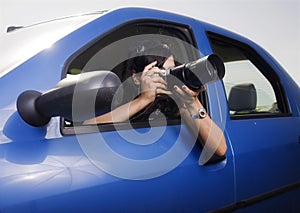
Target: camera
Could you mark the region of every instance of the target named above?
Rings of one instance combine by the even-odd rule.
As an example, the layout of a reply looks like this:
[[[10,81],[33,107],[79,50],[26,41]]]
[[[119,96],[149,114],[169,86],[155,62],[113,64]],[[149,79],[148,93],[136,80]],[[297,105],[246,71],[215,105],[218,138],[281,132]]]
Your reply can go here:
[[[225,74],[225,69],[224,64],[220,57],[214,54],[210,55],[191,62],[174,67],[170,68],[165,71],[164,79],[168,82],[168,86],[171,90],[175,84],[176,85],[180,86],[184,84],[192,90],[195,91],[200,90],[202,86],[208,83],[213,82],[219,80],[223,78]]]

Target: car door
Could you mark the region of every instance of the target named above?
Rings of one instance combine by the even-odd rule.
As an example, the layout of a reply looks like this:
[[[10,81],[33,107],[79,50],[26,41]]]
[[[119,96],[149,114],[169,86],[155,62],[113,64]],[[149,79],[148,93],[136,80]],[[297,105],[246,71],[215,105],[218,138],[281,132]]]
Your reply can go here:
[[[90,160],[100,169],[120,179],[117,184],[119,189],[130,188],[133,193],[126,195],[126,204],[136,209],[143,208],[137,202],[151,209],[157,205],[161,209],[169,210],[174,208],[184,210],[210,210],[233,202],[234,191],[233,176],[233,161],[230,149],[226,154],[226,158],[209,162],[205,165],[200,165],[202,149],[188,129],[178,119],[159,118],[154,116],[151,121],[143,120],[133,123],[113,123],[101,124],[96,127],[78,125],[65,120],[62,129],[67,138],[75,134],[83,150]],[[130,48],[142,41],[153,40],[168,42],[180,63],[185,63],[199,58],[199,51],[197,45],[193,39],[194,35],[185,25],[164,21],[154,21],[150,19],[129,22],[117,27],[108,34],[86,49],[80,50],[78,55],[68,62],[69,66],[65,68],[67,78],[77,72],[87,72],[95,70],[111,70],[120,76],[124,67],[124,63],[127,59]],[[209,94],[202,94],[201,98],[209,109],[212,117],[217,123],[222,121],[220,108],[208,107],[210,96],[219,92],[225,98],[221,82],[215,82],[211,90],[218,90]],[[217,97],[212,97],[215,102],[219,101]],[[149,198],[155,196],[155,201]],[[90,133],[87,135],[76,133]],[[219,102],[216,106],[221,105]]]
[[[60,117],[53,117],[47,126],[36,128],[25,123],[17,112],[15,111],[3,119],[1,137],[6,139],[0,146],[1,168],[0,203],[1,210],[8,211],[53,212],[58,211],[124,211],[185,211],[194,212],[211,210],[234,202],[234,164],[232,150],[228,149],[226,157],[207,162],[204,166],[200,158],[203,149],[187,128],[177,119],[160,118],[152,122],[140,121],[133,124],[127,123],[92,125],[85,125]],[[120,9],[104,16],[86,25],[55,44],[52,49],[41,52],[12,72],[6,79],[16,78],[19,83],[13,94],[21,93],[26,89],[43,90],[58,83],[60,77],[67,78],[82,72],[109,70],[119,75],[122,70],[122,63],[127,56],[128,45],[141,39],[161,39],[172,43],[181,63],[185,63],[200,57],[198,46],[203,45],[195,42],[194,37],[200,42],[203,35],[193,34],[191,27],[195,20],[150,10],[143,10],[137,13],[135,9]],[[210,90],[199,97],[216,123],[222,125],[222,110],[216,106],[223,104],[214,94],[221,94],[225,99],[225,93],[222,89],[222,83],[218,81],[209,86]],[[124,23],[122,19],[115,19],[120,16],[127,20],[132,20]],[[224,133],[229,147],[230,145],[227,132]],[[8,80],[4,86],[11,88]],[[144,19],[145,13],[150,18]],[[14,104],[18,97],[13,97]],[[18,78],[21,73],[24,79]],[[165,21],[157,21],[163,17]],[[215,107],[208,105],[216,103]],[[6,80],[1,78],[2,83]]]
[[[226,124],[226,129],[230,137],[234,153],[236,177],[236,198],[240,205],[236,206],[232,206],[232,209],[239,208],[248,207],[247,210],[254,211],[283,211],[296,212],[299,208],[299,192],[300,168],[298,164],[300,157],[299,135],[300,131],[299,125],[300,121],[293,98],[297,99],[297,95],[293,96],[294,91],[299,90],[295,83],[288,77],[283,76],[279,67],[272,67],[275,63],[259,48],[235,35],[231,35],[233,38],[216,33],[210,32],[209,37],[213,52],[221,56],[225,64],[226,70],[226,74],[223,80],[226,92],[230,117]],[[274,72],[275,68],[279,72]]]

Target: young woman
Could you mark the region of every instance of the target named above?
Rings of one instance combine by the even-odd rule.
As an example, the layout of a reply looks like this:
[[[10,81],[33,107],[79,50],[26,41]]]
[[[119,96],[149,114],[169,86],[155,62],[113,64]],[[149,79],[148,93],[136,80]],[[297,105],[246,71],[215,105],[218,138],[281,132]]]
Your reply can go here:
[[[126,93],[126,103],[114,109],[110,112],[92,119],[84,121],[84,124],[93,124],[117,122],[122,122],[130,120],[155,102],[158,94],[166,94],[171,95],[180,102],[177,111],[190,128],[199,138],[203,146],[207,144],[210,150],[220,156],[225,155],[227,148],[225,139],[222,130],[217,126],[206,112],[202,104],[198,99],[199,91],[196,92],[190,89],[185,85],[181,86],[175,85],[170,88],[167,81],[161,76],[164,76],[165,70],[175,66],[174,56],[166,44],[151,42],[147,42],[136,49],[136,52],[134,56],[128,60],[126,69],[122,76],[123,77],[124,85],[129,82],[133,82],[135,90],[124,90]]]

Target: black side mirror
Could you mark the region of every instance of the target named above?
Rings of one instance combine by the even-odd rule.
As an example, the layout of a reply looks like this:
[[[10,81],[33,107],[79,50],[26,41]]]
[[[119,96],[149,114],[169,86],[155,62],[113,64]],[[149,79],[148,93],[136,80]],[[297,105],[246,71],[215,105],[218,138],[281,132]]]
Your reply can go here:
[[[45,125],[49,122],[51,117],[61,116],[69,120],[78,121],[82,121],[105,113],[111,111],[111,104],[115,93],[121,84],[121,82],[118,76],[112,72],[108,71],[94,71],[79,74],[74,78],[66,78],[60,81],[56,86],[56,87],[44,93],[41,93],[37,91],[31,90],[26,91],[20,94],[17,101],[17,110],[24,121],[33,126],[40,127]],[[91,103],[95,106],[95,111],[87,110],[87,105]],[[76,114],[74,117],[74,106]]]

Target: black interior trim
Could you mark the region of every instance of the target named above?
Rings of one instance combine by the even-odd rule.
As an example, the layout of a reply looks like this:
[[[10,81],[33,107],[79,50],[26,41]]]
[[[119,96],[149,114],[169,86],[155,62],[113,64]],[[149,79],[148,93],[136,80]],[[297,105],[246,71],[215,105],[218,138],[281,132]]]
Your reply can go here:
[[[123,130],[139,128],[146,128],[162,126],[165,122],[160,120],[155,120],[157,121],[152,121],[151,126],[148,121],[140,122],[133,122],[131,123],[127,122],[113,123],[109,123],[93,125],[76,125],[76,132],[74,128],[75,127],[65,127],[63,131],[64,131],[64,135],[70,135],[77,134],[90,133],[105,132],[110,131]],[[178,119],[173,119],[171,120],[167,120],[167,124],[168,126],[173,125],[180,125],[182,120]],[[63,123],[63,118],[62,121]],[[93,128],[96,127],[98,128]]]
[[[270,118],[274,118],[289,117],[293,114],[289,113],[269,113],[265,112],[267,113],[261,112],[263,113],[252,113],[241,115],[235,115],[231,116],[232,121],[233,120],[250,119],[257,119]]]

